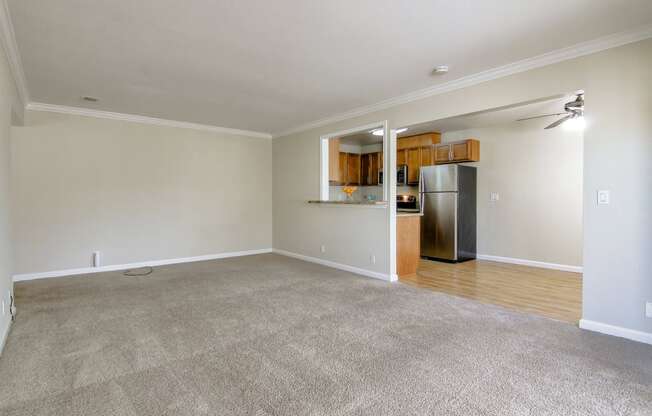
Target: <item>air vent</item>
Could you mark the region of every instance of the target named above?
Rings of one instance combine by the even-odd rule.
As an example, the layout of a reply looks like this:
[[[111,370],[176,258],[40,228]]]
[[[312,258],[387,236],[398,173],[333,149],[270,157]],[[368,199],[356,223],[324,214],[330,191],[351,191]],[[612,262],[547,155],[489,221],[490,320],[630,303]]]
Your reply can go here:
[[[95,97],[89,96],[83,96],[80,98],[84,101],[91,102],[98,102],[99,100],[100,99]]]

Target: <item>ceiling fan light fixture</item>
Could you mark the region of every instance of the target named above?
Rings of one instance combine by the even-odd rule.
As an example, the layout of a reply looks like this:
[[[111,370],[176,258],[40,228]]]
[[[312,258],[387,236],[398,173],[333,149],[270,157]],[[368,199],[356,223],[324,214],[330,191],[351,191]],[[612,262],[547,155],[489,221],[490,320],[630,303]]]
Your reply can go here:
[[[583,115],[576,115],[578,116],[572,118],[567,121],[562,125],[565,130],[572,131],[581,131],[585,129],[586,125],[586,121]]]

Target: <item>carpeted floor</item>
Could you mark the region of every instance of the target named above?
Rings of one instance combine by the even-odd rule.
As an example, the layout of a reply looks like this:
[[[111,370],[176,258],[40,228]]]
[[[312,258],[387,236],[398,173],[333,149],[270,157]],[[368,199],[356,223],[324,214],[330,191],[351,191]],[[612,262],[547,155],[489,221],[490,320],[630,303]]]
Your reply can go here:
[[[568,324],[416,288],[375,280],[271,254],[157,268],[150,277],[124,277],[118,272],[17,283],[16,292],[19,315],[0,360],[0,415],[255,415],[652,415],[652,346],[583,331]]]

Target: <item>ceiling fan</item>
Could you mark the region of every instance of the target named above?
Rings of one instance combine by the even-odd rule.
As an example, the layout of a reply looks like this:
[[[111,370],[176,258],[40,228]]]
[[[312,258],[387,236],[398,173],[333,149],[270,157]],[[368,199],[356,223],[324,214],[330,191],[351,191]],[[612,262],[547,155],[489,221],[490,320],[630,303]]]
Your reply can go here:
[[[565,103],[564,108],[564,112],[542,115],[519,119],[516,121],[522,121],[546,117],[557,116],[563,115],[565,116],[545,127],[545,129],[551,129],[556,127],[571,119],[575,119],[579,118],[583,116],[584,100],[584,93],[585,92],[581,91],[576,94],[575,100]]]

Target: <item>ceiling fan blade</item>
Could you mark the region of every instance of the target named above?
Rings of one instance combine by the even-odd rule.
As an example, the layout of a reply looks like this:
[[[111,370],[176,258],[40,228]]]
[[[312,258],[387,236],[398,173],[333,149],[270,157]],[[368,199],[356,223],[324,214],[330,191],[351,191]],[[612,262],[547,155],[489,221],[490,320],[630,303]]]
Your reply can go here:
[[[550,129],[554,128],[571,119],[575,117],[575,115],[574,114],[570,114],[556,121],[544,128],[545,129]]]
[[[566,114],[568,113],[564,112],[562,113],[557,113],[542,115],[524,118],[518,119],[515,121],[523,121],[540,118],[548,117],[553,116],[557,116]]]

